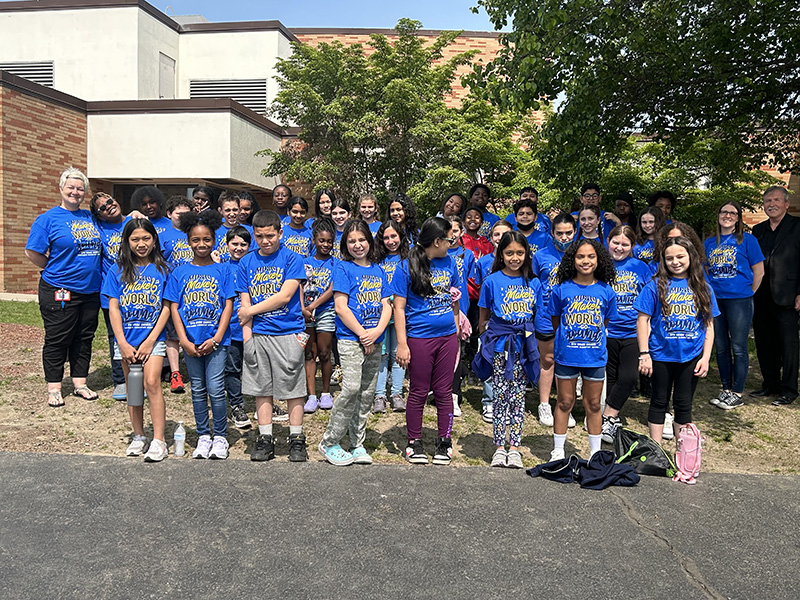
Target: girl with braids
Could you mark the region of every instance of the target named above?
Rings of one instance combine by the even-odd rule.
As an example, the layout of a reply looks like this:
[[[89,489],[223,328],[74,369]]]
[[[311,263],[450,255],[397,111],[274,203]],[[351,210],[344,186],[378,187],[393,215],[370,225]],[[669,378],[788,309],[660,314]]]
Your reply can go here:
[[[636,231],[636,244],[633,250],[633,256],[638,259],[650,264],[653,260],[654,256],[654,247],[655,239],[659,231],[664,227],[665,223],[664,215],[660,208],[650,207],[640,214]]]
[[[416,243],[419,236],[419,228],[417,222],[417,215],[415,206],[407,196],[402,193],[398,193],[394,199],[388,204],[385,220],[393,220],[400,224],[405,231],[409,241],[409,245],[412,246]]]
[[[702,261],[693,243],[685,236],[666,239],[657,258],[658,268],[655,278],[648,283],[634,302],[634,308],[638,311],[637,328],[640,372],[653,378],[648,421],[650,437],[659,444],[662,440],[669,390],[673,390],[672,398],[674,411],[674,436],[681,426],[692,422],[692,401],[698,379],[707,375],[714,341],[713,319],[720,314],[712,290],[705,281]]]
[[[162,256],[155,227],[146,219],[133,218],[128,221],[123,230],[116,264],[112,266],[103,284],[102,293],[108,299],[109,316],[115,339],[113,346],[114,359],[122,361],[126,387],[131,363],[143,363],[144,389],[149,400],[154,437],[144,458],[145,462],[159,462],[168,456],[164,433],[166,414],[160,379],[163,359],[166,353],[166,337],[164,328],[169,317],[169,309],[163,305],[164,288],[169,274],[169,266]],[[135,437],[126,450],[127,456],[140,456],[147,442],[144,429],[144,406],[128,396],[128,411]]]
[[[407,260],[402,261],[395,273],[390,288],[394,296],[394,314],[397,339],[396,360],[401,367],[408,367],[410,385],[406,413],[408,444],[404,455],[411,464],[428,464],[422,441],[422,415],[427,395],[432,389],[437,409],[437,436],[433,464],[446,465],[450,463],[452,452],[450,436],[453,416],[452,383],[458,348],[459,303],[452,300],[451,289],[458,287],[458,275],[454,260],[446,254],[453,241],[450,222],[442,218],[433,216],[424,222],[417,241]]]
[[[600,401],[608,355],[607,350],[606,327],[610,319],[618,318],[616,297],[611,285],[615,280],[615,270],[609,253],[599,240],[584,239],[576,242],[567,249],[557,271],[557,284],[552,291],[549,310],[555,335],[554,347],[555,375],[557,382],[557,403],[554,418],[554,448],[551,454],[551,460],[563,459],[569,415],[575,403],[577,378],[583,377],[583,401],[587,416],[587,426],[591,455],[600,450],[602,421]]]

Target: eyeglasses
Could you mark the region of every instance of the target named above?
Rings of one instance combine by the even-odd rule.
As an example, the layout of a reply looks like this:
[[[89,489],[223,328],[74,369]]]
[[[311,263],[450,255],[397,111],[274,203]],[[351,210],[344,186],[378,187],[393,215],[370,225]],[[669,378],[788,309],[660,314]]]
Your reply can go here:
[[[449,244],[453,244],[456,240],[458,238],[454,237],[446,238],[448,237],[443,237],[439,239],[441,239],[448,242]]]
[[[116,202],[114,198],[109,197],[105,203],[104,204],[97,207],[97,212],[102,213],[107,212],[111,205]]]
[[[591,199],[598,199],[601,195],[597,193],[585,193],[581,196],[584,198]]]
[[[720,212],[719,210],[719,215],[724,216],[738,217],[739,212],[735,211],[727,211],[721,210]]]

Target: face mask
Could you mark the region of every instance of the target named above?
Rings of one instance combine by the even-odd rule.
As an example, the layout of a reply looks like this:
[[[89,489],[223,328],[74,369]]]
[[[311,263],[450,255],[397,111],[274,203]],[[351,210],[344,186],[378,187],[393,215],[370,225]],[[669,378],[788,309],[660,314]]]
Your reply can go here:
[[[572,240],[567,240],[569,241],[564,242],[554,239],[553,242],[556,248],[561,252],[565,252],[572,243]]]

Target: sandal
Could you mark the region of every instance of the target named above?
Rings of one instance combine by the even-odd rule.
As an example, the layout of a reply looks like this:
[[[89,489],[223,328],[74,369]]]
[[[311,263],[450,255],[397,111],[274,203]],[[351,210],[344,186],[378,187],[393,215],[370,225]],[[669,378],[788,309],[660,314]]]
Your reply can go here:
[[[63,399],[60,391],[55,391],[53,392],[48,392],[48,406],[52,408],[57,408],[64,407],[65,403]]]
[[[98,394],[90,389],[87,385],[85,385],[74,389],[73,394],[78,397],[88,401],[93,401],[98,399]]]

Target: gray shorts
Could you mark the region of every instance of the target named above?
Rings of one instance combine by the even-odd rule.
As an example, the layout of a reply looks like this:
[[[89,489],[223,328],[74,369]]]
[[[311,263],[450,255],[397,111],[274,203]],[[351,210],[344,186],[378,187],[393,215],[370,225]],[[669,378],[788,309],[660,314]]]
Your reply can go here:
[[[304,397],[307,392],[304,350],[308,335],[306,333],[277,336],[254,334],[251,339],[245,342],[243,348],[242,391],[246,395],[271,397],[284,400]]]

